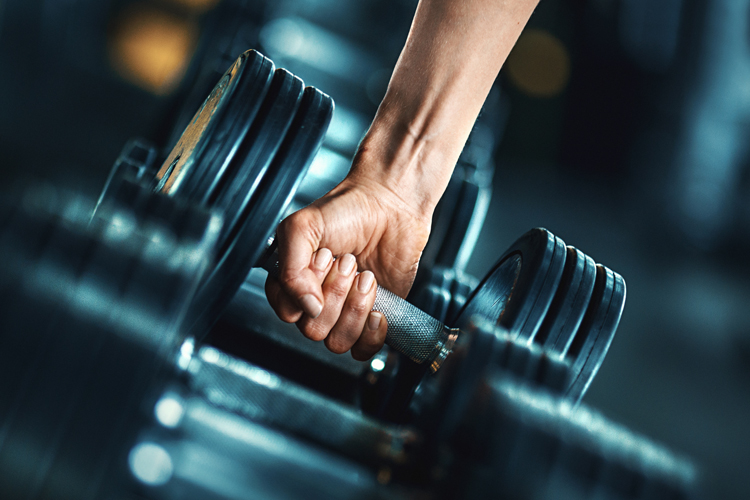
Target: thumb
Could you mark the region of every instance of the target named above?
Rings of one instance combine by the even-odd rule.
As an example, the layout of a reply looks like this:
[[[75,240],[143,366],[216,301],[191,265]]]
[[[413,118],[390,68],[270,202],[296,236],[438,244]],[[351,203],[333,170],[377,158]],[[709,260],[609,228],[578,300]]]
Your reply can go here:
[[[308,207],[286,218],[279,226],[277,233],[279,260],[279,273],[278,280],[282,289],[292,301],[296,302],[299,308],[307,315],[312,318],[316,318],[321,313],[324,303],[324,299],[321,285],[330,268],[333,259],[330,251],[326,249],[320,249],[321,221],[320,217],[316,216],[315,209]]]

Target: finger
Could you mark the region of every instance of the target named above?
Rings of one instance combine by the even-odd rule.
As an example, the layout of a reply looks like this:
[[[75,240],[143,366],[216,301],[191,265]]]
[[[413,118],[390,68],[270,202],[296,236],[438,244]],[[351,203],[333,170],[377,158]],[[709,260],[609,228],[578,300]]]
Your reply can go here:
[[[387,321],[382,312],[370,311],[365,327],[356,343],[351,348],[351,354],[353,358],[359,361],[367,361],[378,352],[381,350],[385,342],[387,331]]]
[[[369,271],[364,271],[355,278],[354,284],[348,294],[344,303],[338,320],[326,339],[326,346],[334,353],[343,353],[349,350],[359,338],[362,332],[369,314],[374,304],[376,288],[374,274]]]
[[[317,317],[303,316],[297,325],[301,332],[307,337],[316,341],[325,339],[338,320],[356,275],[356,258],[350,254],[345,254],[333,264],[322,285],[325,306],[321,314]]]
[[[319,243],[320,223],[314,216],[310,209],[304,209],[283,220],[277,231],[277,235],[279,254],[279,282],[286,295],[291,298],[304,313],[313,318],[317,317],[323,310],[324,299],[321,284],[326,275],[332,260],[330,251],[321,252],[318,248]]]
[[[265,285],[265,292],[269,303],[276,314],[282,321],[289,323],[296,323],[302,317],[303,313],[302,309],[297,304],[297,302],[286,294],[275,277],[269,275],[266,280]]]
[[[304,312],[298,301],[289,295],[283,287],[277,278],[269,274],[266,283],[266,295],[272,307],[279,318],[286,322],[293,323],[297,322]],[[329,250],[324,248],[319,250],[313,254],[310,264],[310,268],[313,272],[318,283],[323,280],[332,265],[333,261],[332,255]]]

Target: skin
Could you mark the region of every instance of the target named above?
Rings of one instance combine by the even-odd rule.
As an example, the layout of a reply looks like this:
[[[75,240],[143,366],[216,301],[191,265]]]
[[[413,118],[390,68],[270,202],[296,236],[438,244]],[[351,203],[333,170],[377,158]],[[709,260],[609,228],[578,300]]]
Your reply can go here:
[[[455,165],[492,84],[539,0],[420,0],[404,49],[397,63],[384,98],[356,154],[349,174],[339,185],[317,201],[285,219],[277,230],[280,270],[278,279],[268,278],[265,294],[281,320],[296,324],[305,337],[325,343],[328,349],[339,354],[351,350],[353,358],[366,361],[382,348],[388,325],[382,314],[372,311],[377,283],[404,298],[413,284],[421,254],[428,240],[433,212],[449,181]]]

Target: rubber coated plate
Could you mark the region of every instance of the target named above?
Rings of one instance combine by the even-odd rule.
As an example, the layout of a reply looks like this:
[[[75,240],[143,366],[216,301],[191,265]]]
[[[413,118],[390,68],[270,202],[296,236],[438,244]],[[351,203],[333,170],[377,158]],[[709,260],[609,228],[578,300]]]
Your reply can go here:
[[[472,316],[477,315],[508,330],[514,337],[529,340],[535,336],[549,308],[561,278],[564,269],[566,248],[564,242],[545,229],[535,228],[524,234],[505,252],[493,269],[482,281],[467,302],[460,314],[456,323],[459,328],[468,324]]]
[[[197,336],[205,334],[204,327],[213,323],[232,298],[252,267],[261,256],[294,195],[312,160],[321,145],[332,116],[333,102],[330,97],[309,86],[305,91],[297,114],[267,173],[262,179],[255,195],[242,215],[240,222],[235,227],[237,232],[228,238],[229,246],[197,294],[194,309],[198,311],[194,332]]]
[[[248,59],[234,91],[209,142],[201,153],[198,162],[200,168],[196,170],[195,181],[187,183],[186,188],[189,199],[194,199],[204,204],[214,197],[215,193],[259,110],[270,87],[274,70],[273,62],[255,51],[248,51],[239,57]]]
[[[567,393],[567,397],[577,402],[582,398],[600,367],[605,357],[620,321],[626,297],[626,287],[623,278],[618,274],[601,265],[597,265],[597,273],[594,291],[588,309],[566,356],[571,361],[573,372],[573,381]]]
[[[235,159],[229,167],[216,192],[216,196],[209,200],[209,206],[219,209],[225,216],[225,223],[221,238],[219,255],[226,251],[232,243],[230,235],[236,234],[252,197],[255,193],[264,175],[274,158],[291,125],[301,101],[304,85],[301,80],[285,70],[280,69],[275,72],[269,91],[242,144]]]
[[[200,158],[203,152],[211,142],[215,131],[222,128],[220,124],[223,113],[228,106],[235,89],[246,66],[247,59],[243,59],[244,53],[227,71],[213,89],[182,134],[180,138],[155,176],[154,184],[154,190],[170,195],[187,195],[186,186],[194,187],[204,176],[201,170]]]
[[[450,233],[451,229],[450,225],[453,207],[458,205],[465,174],[464,170],[460,162],[456,166],[446,189],[437,206],[433,215],[432,223],[429,240],[423,252],[415,284],[421,285],[424,280],[428,279],[424,274],[437,264],[437,257],[442,248],[446,243],[446,239]]]
[[[570,245],[567,249],[566,262],[562,277],[553,301],[538,333],[534,340],[548,351],[563,354],[567,351],[587,309],[594,287],[596,272],[596,264],[590,257]]]
[[[448,233],[441,246],[435,261],[436,265],[442,265],[450,268],[456,265],[458,254],[465,239],[476,207],[480,188],[471,178],[463,178],[461,184],[460,196],[457,203],[452,207],[452,216],[450,220]]]

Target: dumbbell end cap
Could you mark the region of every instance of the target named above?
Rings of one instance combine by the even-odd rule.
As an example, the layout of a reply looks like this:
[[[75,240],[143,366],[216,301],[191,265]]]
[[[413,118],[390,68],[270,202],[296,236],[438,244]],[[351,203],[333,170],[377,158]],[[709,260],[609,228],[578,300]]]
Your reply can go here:
[[[451,352],[460,332],[459,329],[444,327],[441,341],[437,343],[430,359],[430,369],[433,374],[438,371],[444,361]]]

